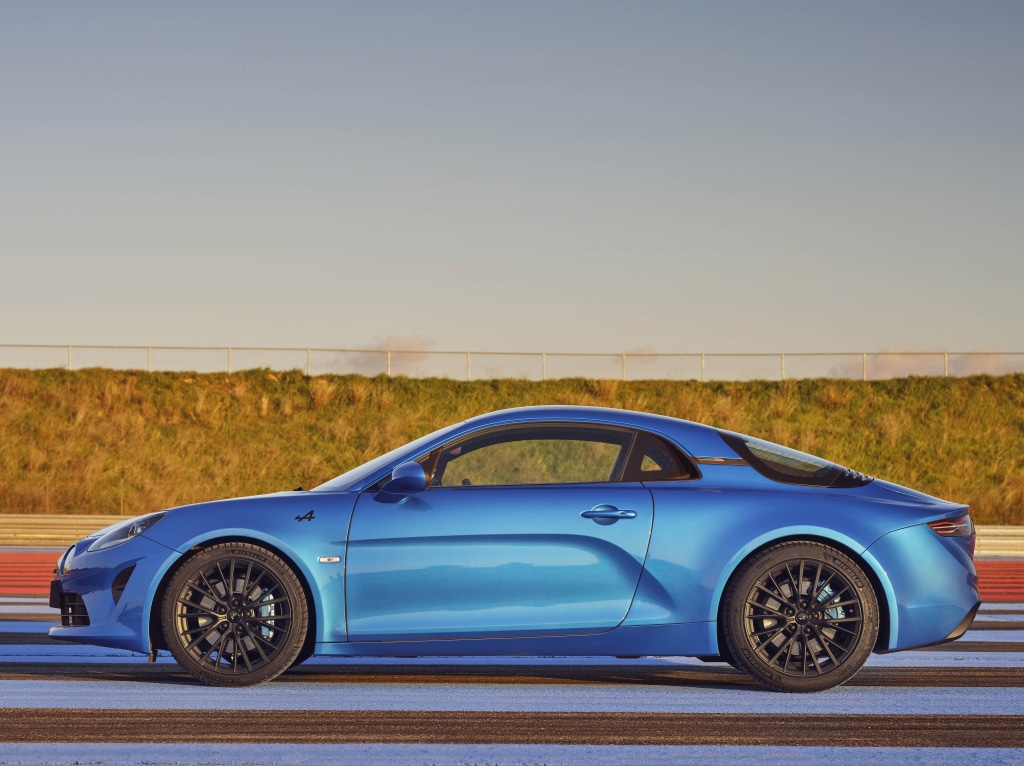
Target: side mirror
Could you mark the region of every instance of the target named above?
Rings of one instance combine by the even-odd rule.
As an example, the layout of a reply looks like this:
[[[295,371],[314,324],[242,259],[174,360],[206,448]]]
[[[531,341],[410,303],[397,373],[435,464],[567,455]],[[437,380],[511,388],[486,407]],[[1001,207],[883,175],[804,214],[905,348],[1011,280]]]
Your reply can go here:
[[[427,489],[427,477],[426,472],[422,465],[414,461],[399,464],[394,470],[390,481],[381,488],[382,492],[402,494],[421,492]]]

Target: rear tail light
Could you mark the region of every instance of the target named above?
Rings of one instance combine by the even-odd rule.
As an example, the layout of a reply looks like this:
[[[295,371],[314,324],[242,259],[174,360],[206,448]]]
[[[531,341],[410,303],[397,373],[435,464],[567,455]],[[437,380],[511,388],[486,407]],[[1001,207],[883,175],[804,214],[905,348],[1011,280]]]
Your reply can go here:
[[[928,523],[928,526],[941,536],[948,537],[970,537],[974,532],[974,527],[969,513],[964,513],[956,517]]]
[[[966,538],[965,542],[967,546],[969,554],[973,560],[976,540],[974,526],[968,510],[954,517],[928,523],[929,527],[937,534],[944,537],[959,538]]]

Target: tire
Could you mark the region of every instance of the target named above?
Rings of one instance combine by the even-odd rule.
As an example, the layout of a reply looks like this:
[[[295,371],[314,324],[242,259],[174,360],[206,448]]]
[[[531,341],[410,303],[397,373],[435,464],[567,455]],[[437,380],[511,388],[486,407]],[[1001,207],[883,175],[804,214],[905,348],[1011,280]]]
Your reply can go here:
[[[161,618],[165,642],[174,659],[199,681],[214,686],[249,686],[275,678],[294,663],[305,643],[308,623],[308,607],[301,583],[289,565],[274,553],[249,543],[228,543],[215,545],[194,554],[183,562],[168,583],[162,603]]]
[[[299,666],[311,658],[315,652],[315,634],[311,631],[307,631],[307,635],[305,643],[297,656],[288,669]]]
[[[814,542],[786,542],[768,548],[752,556],[737,569],[726,588],[722,611],[727,648],[737,666],[764,687],[784,692],[816,692],[839,686],[854,676],[864,664],[876,643],[880,621],[876,596],[866,573],[849,556],[829,546]]]

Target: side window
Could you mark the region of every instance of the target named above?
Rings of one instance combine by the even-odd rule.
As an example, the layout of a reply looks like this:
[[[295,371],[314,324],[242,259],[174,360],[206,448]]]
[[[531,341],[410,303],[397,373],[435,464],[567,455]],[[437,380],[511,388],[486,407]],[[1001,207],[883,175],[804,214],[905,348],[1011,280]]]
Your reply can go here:
[[[446,487],[610,482],[618,480],[622,472],[626,454],[633,439],[633,432],[623,429],[576,425],[538,425],[500,428],[482,433],[443,448],[438,457],[430,485]]]
[[[638,435],[627,464],[623,480],[628,481],[660,481],[681,480],[694,478],[695,472],[678,450],[660,437],[641,431]]]

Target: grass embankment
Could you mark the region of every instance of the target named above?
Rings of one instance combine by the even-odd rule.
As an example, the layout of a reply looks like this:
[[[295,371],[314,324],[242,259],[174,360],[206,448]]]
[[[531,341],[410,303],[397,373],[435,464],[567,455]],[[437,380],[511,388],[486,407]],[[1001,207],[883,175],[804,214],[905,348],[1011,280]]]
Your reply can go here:
[[[818,380],[772,382],[712,383],[653,381],[625,382],[570,379],[541,382],[506,380],[473,382],[328,376],[310,379],[297,372],[277,373],[261,370],[233,374],[145,373],[91,369],[73,372],[0,370],[0,513],[136,514],[190,502],[315,485],[355,465],[440,426],[495,409],[526,404],[560,403],[610,406],[662,413],[751,434],[826,457],[864,472],[970,505],[978,523],[1024,524],[1024,375],[960,378],[911,378],[877,382]]]

